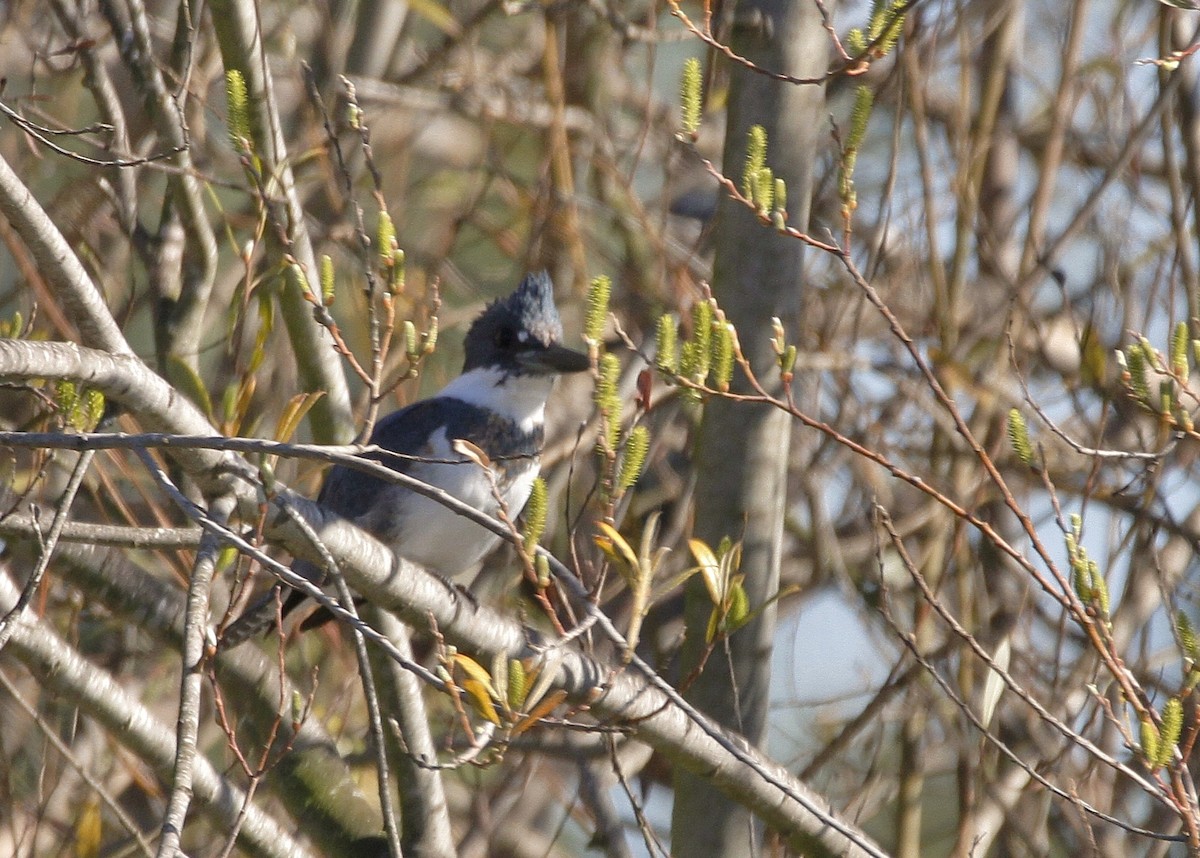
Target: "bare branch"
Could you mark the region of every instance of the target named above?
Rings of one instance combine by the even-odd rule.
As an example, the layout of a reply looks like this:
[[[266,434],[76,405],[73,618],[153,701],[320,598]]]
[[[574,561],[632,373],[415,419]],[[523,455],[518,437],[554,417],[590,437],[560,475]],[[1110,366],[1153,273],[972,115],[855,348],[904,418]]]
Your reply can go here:
[[[41,623],[22,616],[17,619],[8,648],[48,687],[68,696],[83,710],[102,723],[115,738],[153,766],[167,781],[173,765],[176,744],[173,732],[161,723],[106,672],[84,659]],[[242,806],[242,791],[227,780],[204,757],[197,757],[194,766],[194,792],[218,825],[229,824],[235,819]],[[264,858],[298,858],[313,854],[291,836],[288,830],[252,806],[241,830],[247,849]],[[18,592],[8,575],[0,575],[0,604],[7,610],[16,602]]]

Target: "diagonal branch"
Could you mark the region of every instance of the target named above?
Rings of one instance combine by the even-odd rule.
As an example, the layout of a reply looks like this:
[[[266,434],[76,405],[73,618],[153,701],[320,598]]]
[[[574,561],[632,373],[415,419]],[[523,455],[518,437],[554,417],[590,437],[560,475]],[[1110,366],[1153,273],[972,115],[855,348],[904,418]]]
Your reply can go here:
[[[133,353],[108,309],[101,292],[55,224],[6,160],[0,155],[0,212],[14,227],[36,260],[39,272],[53,289],[78,330],[84,344],[113,354],[129,355]]]

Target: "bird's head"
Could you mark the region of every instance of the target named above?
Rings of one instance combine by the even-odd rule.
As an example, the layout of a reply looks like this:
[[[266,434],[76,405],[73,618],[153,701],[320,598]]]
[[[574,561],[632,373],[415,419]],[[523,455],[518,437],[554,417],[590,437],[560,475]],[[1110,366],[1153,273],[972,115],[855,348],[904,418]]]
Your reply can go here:
[[[561,342],[563,336],[562,325],[553,297],[553,284],[548,274],[544,271],[527,274],[513,294],[490,304],[471,326],[464,341],[465,357],[464,374],[472,370],[498,368],[507,374],[528,375],[552,375],[586,370],[590,365],[587,355],[563,346]]]

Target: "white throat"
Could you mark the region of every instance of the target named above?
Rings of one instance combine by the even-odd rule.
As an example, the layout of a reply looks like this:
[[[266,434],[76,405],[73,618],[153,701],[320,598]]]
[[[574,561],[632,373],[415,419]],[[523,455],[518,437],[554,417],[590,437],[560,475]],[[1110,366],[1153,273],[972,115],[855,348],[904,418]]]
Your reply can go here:
[[[507,373],[496,368],[475,368],[454,379],[439,392],[438,396],[454,398],[482,408],[494,411],[502,416],[515,422],[523,430],[530,431],[543,422],[545,405],[557,376]]]

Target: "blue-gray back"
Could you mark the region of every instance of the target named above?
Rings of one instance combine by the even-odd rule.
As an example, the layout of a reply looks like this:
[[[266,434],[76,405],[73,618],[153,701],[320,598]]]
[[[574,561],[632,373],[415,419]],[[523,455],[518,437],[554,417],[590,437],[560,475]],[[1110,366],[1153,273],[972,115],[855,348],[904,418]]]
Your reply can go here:
[[[492,411],[449,397],[436,397],[416,402],[387,416],[378,423],[368,441],[382,450],[365,454],[363,458],[380,462],[401,473],[419,476],[420,458],[462,462],[464,467],[473,467],[466,458],[446,450],[433,449],[433,441],[440,428],[446,428],[446,438],[467,440],[481,449],[501,470],[510,462],[527,465],[539,455],[544,437],[543,427],[539,424],[531,431],[521,431],[514,422]],[[338,465],[329,472],[318,499],[325,507],[349,519],[357,519],[369,510],[388,483],[371,475]]]

